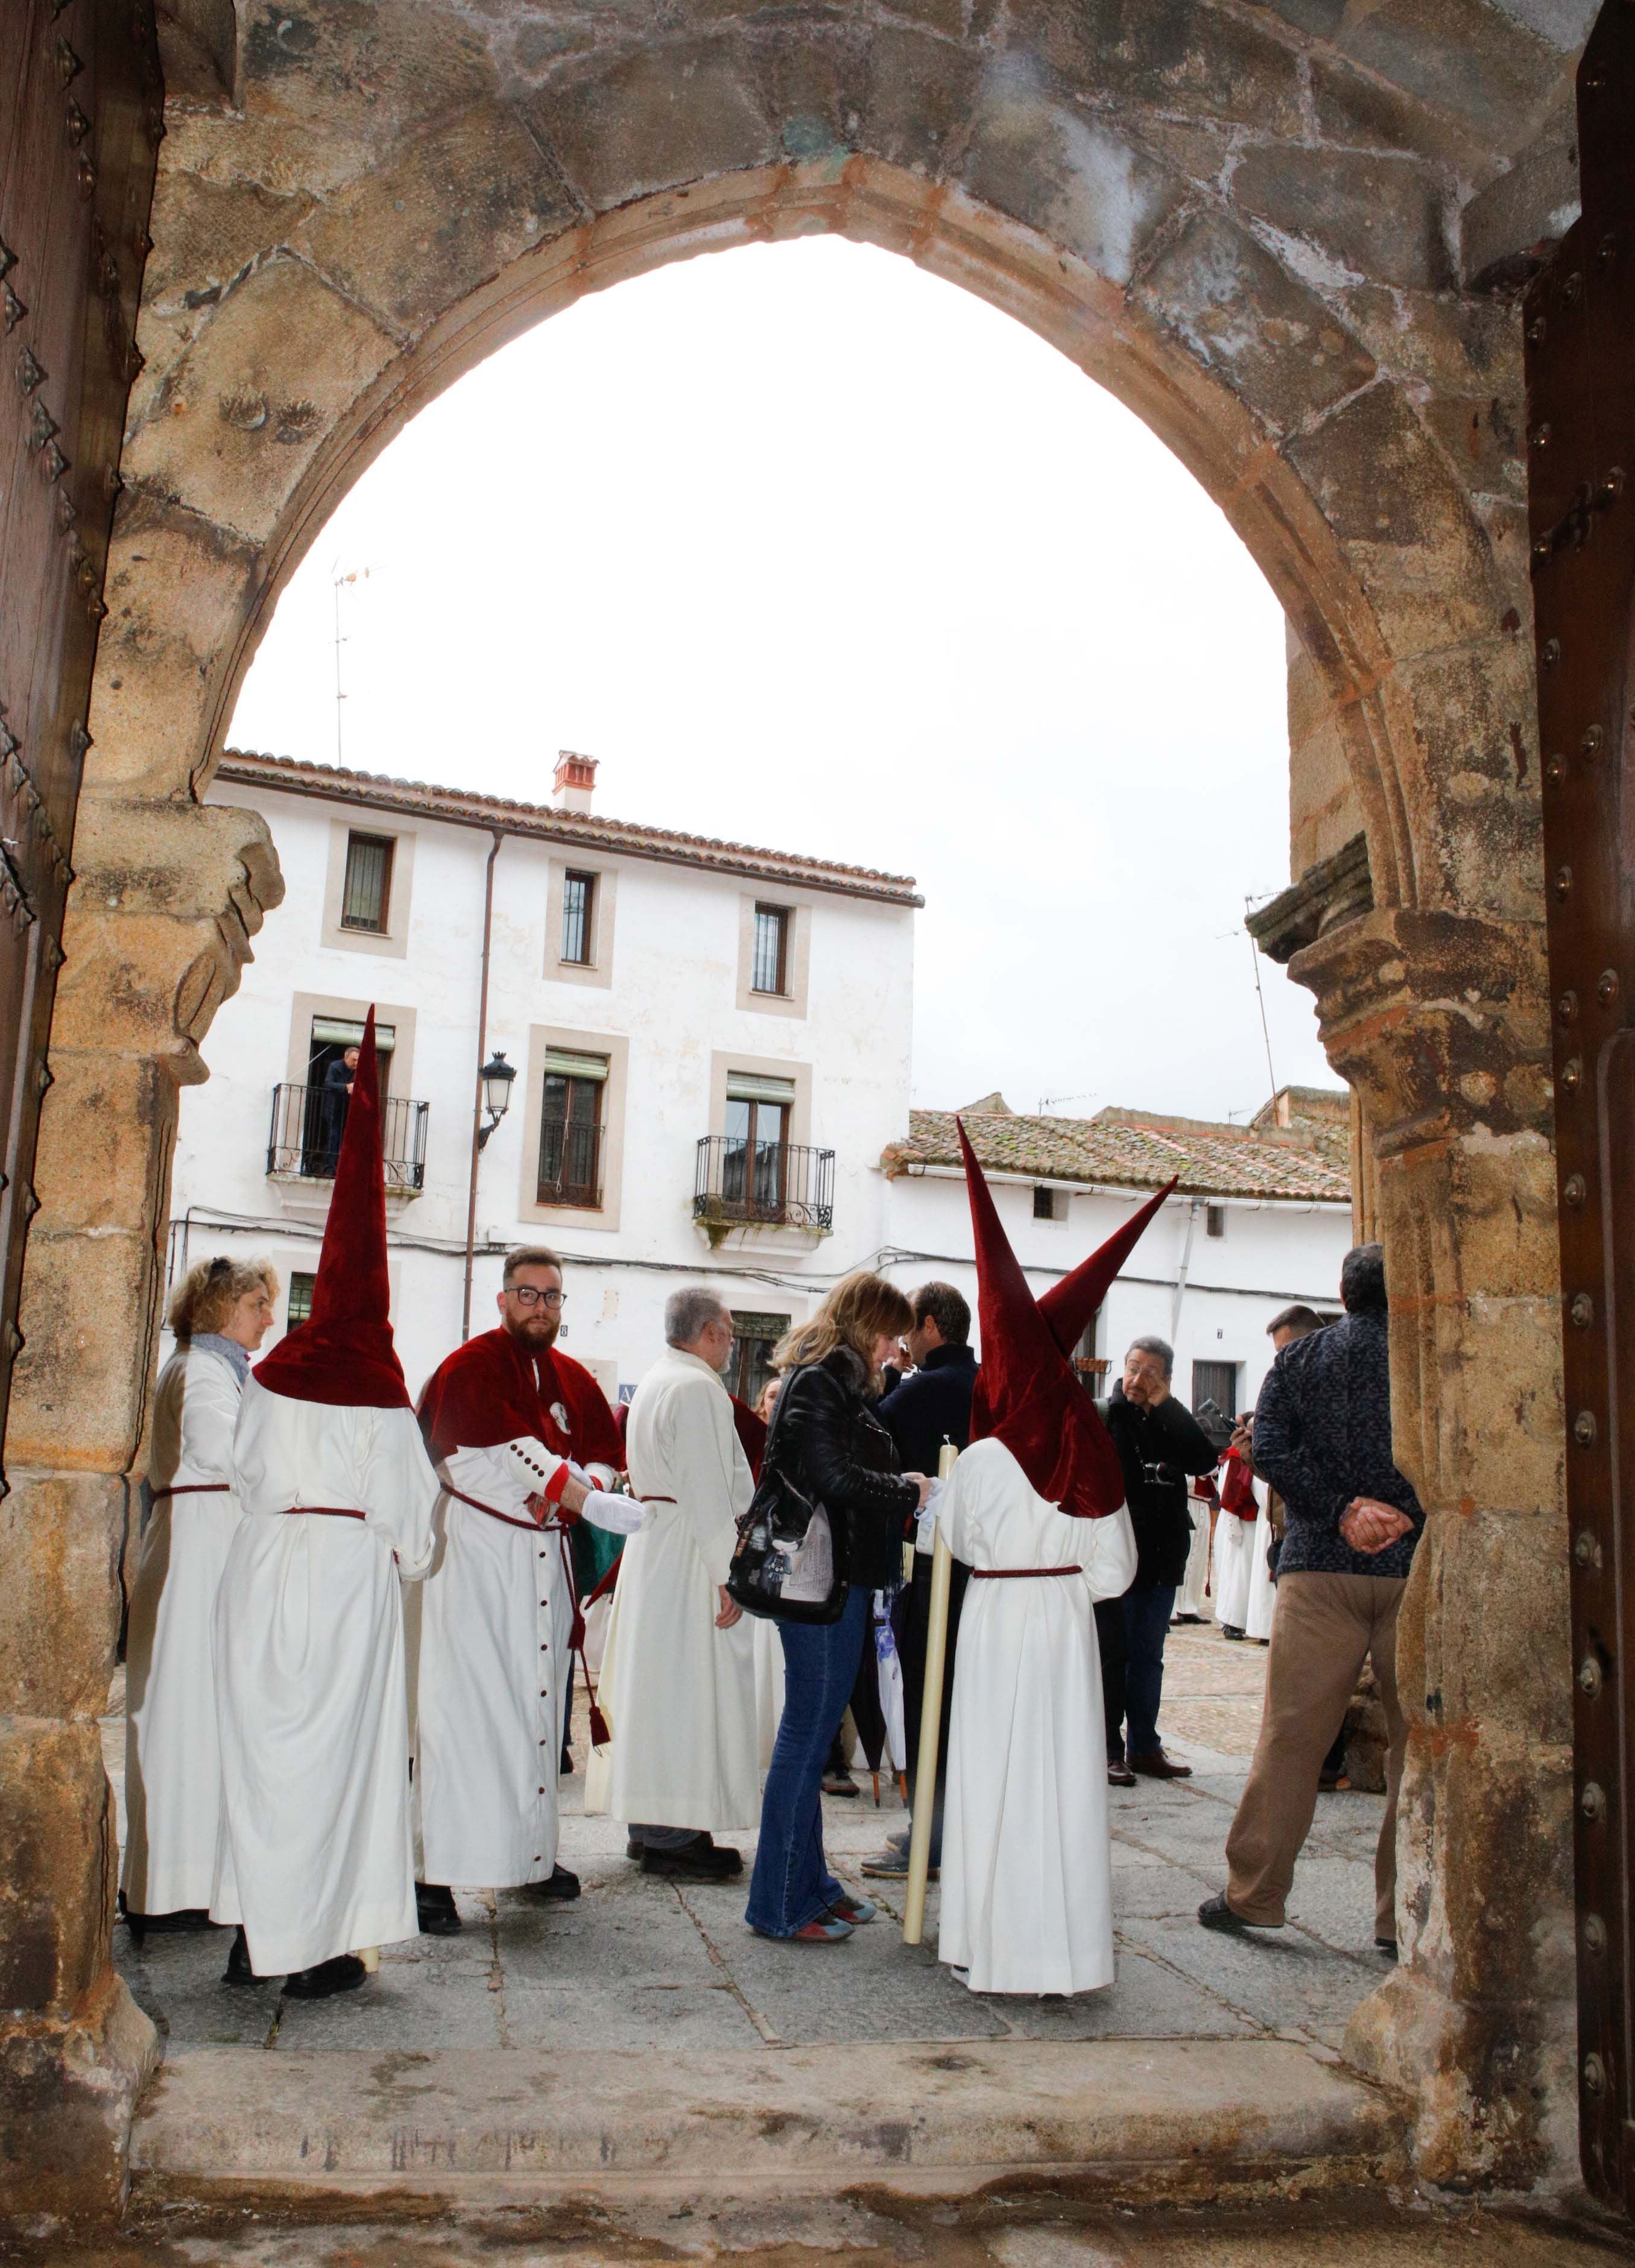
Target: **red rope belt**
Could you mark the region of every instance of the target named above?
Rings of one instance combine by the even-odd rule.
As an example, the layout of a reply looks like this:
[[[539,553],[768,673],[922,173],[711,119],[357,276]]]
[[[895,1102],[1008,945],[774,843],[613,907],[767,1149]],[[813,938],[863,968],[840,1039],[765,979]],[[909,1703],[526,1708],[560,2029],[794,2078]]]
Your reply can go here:
[[[185,1484],[150,1491],[151,1501],[156,1503],[162,1499],[191,1493],[231,1492],[231,1484]]]
[[[304,1505],[284,1508],[284,1516],[298,1516],[303,1514],[350,1519],[362,1522],[367,1520],[364,1511],[352,1507],[334,1507]]]
[[[1081,1565],[1076,1564],[1068,1565],[1027,1568],[985,1569],[975,1568],[971,1572],[972,1580],[1016,1580],[1065,1577],[1083,1573]]]

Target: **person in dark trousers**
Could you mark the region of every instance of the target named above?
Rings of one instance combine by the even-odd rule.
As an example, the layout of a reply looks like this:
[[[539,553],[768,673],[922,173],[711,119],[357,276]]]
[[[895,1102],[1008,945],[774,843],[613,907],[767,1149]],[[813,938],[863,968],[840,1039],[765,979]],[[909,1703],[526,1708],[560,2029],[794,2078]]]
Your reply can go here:
[[[902,1342],[914,1369],[880,1403],[878,1414],[895,1440],[904,1468],[935,1476],[945,1441],[962,1451],[968,1444],[976,1362],[968,1341],[972,1316],[968,1302],[952,1285],[932,1281],[912,1294],[914,1322]],[[930,1602],[932,1555],[916,1550],[910,1584],[900,1594],[894,1618],[904,1689],[904,1720],[911,1806],[919,1746]],[[953,1566],[930,1861],[933,1873],[939,1864],[957,1631],[969,1569],[957,1560]],[[907,1828],[887,1838],[885,1848],[862,1865],[865,1874],[885,1879],[906,1878],[910,1830]]]
[[[1364,1658],[1372,1660],[1388,1730],[1387,1802],[1375,1857],[1375,1948],[1390,1960],[1396,1958],[1396,1818],[1406,1729],[1396,1691],[1396,1632],[1401,1602],[1425,1516],[1412,1487],[1393,1462],[1386,1289],[1382,1247],[1358,1246],[1343,1263],[1340,1290],[1344,1316],[1280,1351],[1260,1389],[1253,1432],[1255,1462],[1285,1498],[1285,1525],[1260,1737],[1226,1844],[1227,1888],[1198,1908],[1204,1926],[1230,1932],[1283,1926],[1295,1864],[1315,1814],[1322,1762],[1345,1714]]]
[[[1111,1396],[1097,1405],[1119,1454],[1138,1549],[1137,1577],[1122,1601],[1100,1602],[1095,1612],[1101,1645],[1109,1780],[1129,1786],[1136,1774],[1166,1779],[1190,1776],[1190,1767],[1166,1756],[1158,1732],[1165,1645],[1176,1590],[1185,1575],[1192,1531],[1188,1503],[1189,1476],[1213,1472],[1219,1453],[1192,1414],[1171,1392],[1173,1351],[1163,1339],[1144,1336],[1132,1341]]]

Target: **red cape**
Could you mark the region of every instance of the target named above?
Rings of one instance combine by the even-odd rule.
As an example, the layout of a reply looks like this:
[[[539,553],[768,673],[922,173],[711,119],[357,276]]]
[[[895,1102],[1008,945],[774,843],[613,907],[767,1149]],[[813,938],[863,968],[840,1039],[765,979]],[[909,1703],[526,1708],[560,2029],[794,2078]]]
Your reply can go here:
[[[759,1483],[762,1463],[770,1428],[750,1406],[735,1395],[730,1395],[735,1430],[755,1482]]]
[[[420,1403],[419,1421],[431,1455],[440,1459],[459,1447],[491,1447],[518,1438],[537,1438],[557,1455],[572,1457],[581,1465],[600,1462],[622,1471],[626,1459],[616,1421],[594,1376],[581,1365],[553,1348],[535,1358],[501,1327],[468,1341],[449,1356],[428,1381]]]
[[[1238,1451],[1230,1447],[1224,1453],[1221,1462],[1221,1484],[1219,1499],[1222,1509],[1245,1521],[1253,1521],[1258,1517],[1258,1507],[1254,1491],[1250,1469]]]

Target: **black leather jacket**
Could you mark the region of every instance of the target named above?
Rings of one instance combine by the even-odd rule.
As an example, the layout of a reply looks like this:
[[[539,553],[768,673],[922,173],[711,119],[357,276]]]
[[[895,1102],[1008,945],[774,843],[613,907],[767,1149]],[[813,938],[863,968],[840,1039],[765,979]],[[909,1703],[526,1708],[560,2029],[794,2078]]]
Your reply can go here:
[[[786,1374],[779,1395],[769,1454],[804,1493],[827,1508],[833,1522],[843,1517],[849,1550],[848,1570],[852,1584],[866,1589],[887,1587],[901,1579],[900,1546],[905,1515],[918,1505],[916,1485],[900,1476],[896,1445],[870,1404],[866,1366],[849,1348],[841,1347],[817,1363],[798,1366]]]

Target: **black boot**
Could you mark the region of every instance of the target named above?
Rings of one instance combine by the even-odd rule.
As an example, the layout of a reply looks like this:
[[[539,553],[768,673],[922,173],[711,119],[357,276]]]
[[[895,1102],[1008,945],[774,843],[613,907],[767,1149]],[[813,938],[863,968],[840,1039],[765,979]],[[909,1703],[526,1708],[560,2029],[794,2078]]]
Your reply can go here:
[[[580,1896],[581,1887],[578,1876],[557,1864],[554,1865],[552,1875],[545,1881],[532,1886],[535,1896],[542,1900],[554,1901],[571,1901]]]
[[[421,1933],[438,1936],[456,1934],[464,1927],[450,1888],[416,1882],[415,1888],[418,1926]]]
[[[227,1966],[221,1981],[225,1985],[238,1987],[254,1987],[260,1983],[252,1968],[245,1930],[241,1923],[236,1929]]]
[[[318,2000],[362,1986],[369,1974],[363,1961],[355,1955],[344,1953],[286,1977],[284,1986],[284,1996],[301,2000]]]

